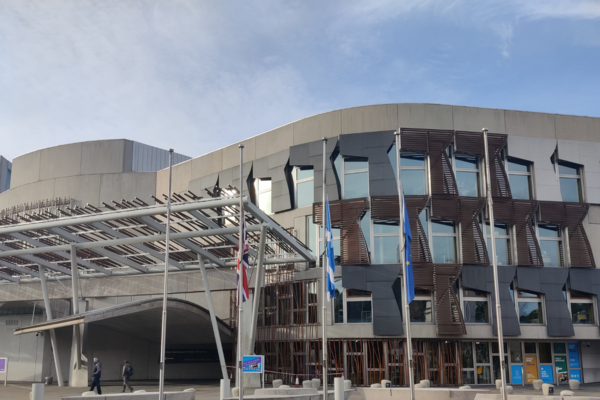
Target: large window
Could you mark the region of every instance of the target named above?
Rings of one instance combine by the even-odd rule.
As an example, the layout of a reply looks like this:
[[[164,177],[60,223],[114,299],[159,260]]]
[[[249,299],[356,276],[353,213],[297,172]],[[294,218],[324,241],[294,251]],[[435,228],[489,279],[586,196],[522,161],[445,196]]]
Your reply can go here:
[[[431,221],[431,236],[432,234],[431,249],[434,263],[457,263],[456,242],[456,230],[454,222],[446,221]]]
[[[519,321],[522,324],[543,324],[544,321],[543,316],[542,297],[540,294],[519,290],[518,291],[518,299]]]
[[[425,290],[415,289],[415,296],[414,300],[410,302],[409,306],[410,312],[410,321],[419,323],[429,323],[433,322],[432,291]]]
[[[463,302],[464,318],[466,323],[489,323],[488,293],[482,291],[470,289],[463,289]]]
[[[400,262],[399,235],[399,227],[397,223],[393,223],[373,222],[373,241],[374,243],[372,251],[372,263],[377,264],[396,264]]]
[[[496,257],[497,265],[511,265],[510,230],[507,224],[496,223],[494,228],[496,251]],[[487,248],[490,260],[492,256],[491,251],[491,235],[489,222],[484,223]]]
[[[271,195],[272,191],[271,188],[271,180],[259,179],[255,179],[254,183],[255,187],[255,191],[259,208],[267,214],[272,214],[271,203]]]
[[[313,223],[313,219],[312,215],[306,217],[306,244],[313,253],[313,254],[317,254],[317,230],[319,227]]]
[[[513,199],[532,199],[531,190],[531,164],[520,160],[508,159],[508,168],[509,182]]]
[[[423,195],[428,193],[426,157],[421,154],[406,154],[402,153],[400,161],[401,167],[401,182],[403,191],[405,195]],[[389,151],[388,155],[394,171],[394,176],[397,177],[396,147],[394,144]]]
[[[351,289],[344,289],[342,286],[342,281],[338,279],[335,283],[334,314],[335,318],[335,323],[372,323],[372,306],[371,293],[366,291]]]
[[[460,196],[478,197],[480,195],[479,182],[479,163],[477,157],[461,156],[456,155],[454,158],[456,178],[458,191]]]
[[[560,227],[552,225],[538,225],[538,237],[544,266],[559,267],[563,266],[563,258],[561,230]]]
[[[570,163],[558,162],[558,168],[561,194],[563,202],[581,202],[583,197],[582,195],[581,180],[581,167]]]
[[[366,159],[356,158],[344,158],[338,154],[334,161],[334,166],[337,175],[340,181],[340,187],[343,199],[362,198],[369,196],[369,183],[368,162]]]
[[[296,201],[296,207],[302,207],[312,205],[314,201],[314,171],[311,169],[307,169],[295,168]]]
[[[595,325],[595,316],[593,296],[591,294],[570,290],[570,306],[573,324],[584,324]]]

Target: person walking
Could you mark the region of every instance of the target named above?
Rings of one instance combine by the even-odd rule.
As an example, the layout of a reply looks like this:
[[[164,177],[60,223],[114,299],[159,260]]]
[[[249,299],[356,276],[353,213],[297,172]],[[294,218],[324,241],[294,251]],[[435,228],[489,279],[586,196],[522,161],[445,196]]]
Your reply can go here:
[[[132,393],[134,391],[133,387],[129,384],[129,380],[131,376],[133,373],[133,369],[130,364],[128,360],[125,360],[122,372],[123,382],[123,388],[122,392],[124,393],[127,387],[128,388],[129,388]]]
[[[102,365],[99,359],[97,358],[93,359],[94,363],[94,367],[92,376],[93,376],[92,384],[90,388],[90,391],[94,391],[94,388],[97,388],[97,394],[100,395],[102,394],[100,384],[101,373],[102,369]]]

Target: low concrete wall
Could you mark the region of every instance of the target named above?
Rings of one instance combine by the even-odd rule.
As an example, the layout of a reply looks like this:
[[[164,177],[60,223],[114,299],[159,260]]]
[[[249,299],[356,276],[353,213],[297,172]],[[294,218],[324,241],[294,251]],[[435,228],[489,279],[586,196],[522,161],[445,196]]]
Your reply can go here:
[[[113,394],[90,396],[97,400],[158,400],[159,394],[158,392],[150,392],[146,393],[140,393],[118,394]],[[195,400],[195,391],[191,392],[165,392],[166,398],[168,400]],[[90,398],[89,396],[85,397],[81,396],[70,396],[66,397],[62,397],[62,400],[85,400]]]
[[[542,395],[509,395],[506,397],[510,400],[569,400],[575,397],[579,400],[600,400],[600,397],[578,396],[559,396],[560,390],[557,391],[555,386],[555,392],[557,395],[544,396]],[[501,394],[478,394],[474,400],[502,400]]]
[[[483,400],[476,396],[488,395],[490,390],[478,389],[462,389],[440,388],[415,388],[415,396],[416,400],[446,400],[450,399],[463,400],[476,400]],[[367,388],[359,387],[357,390],[365,400],[410,400],[410,388]],[[497,400],[495,399],[484,399],[487,400]]]

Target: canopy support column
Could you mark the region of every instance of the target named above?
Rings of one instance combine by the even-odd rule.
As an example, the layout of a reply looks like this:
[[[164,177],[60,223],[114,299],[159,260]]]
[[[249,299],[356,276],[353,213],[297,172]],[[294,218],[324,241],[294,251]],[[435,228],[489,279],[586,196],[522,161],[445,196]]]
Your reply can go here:
[[[263,224],[261,228],[259,247],[256,266],[256,277],[254,289],[251,332],[250,341],[250,350],[254,350],[257,334],[258,312],[259,312],[261,289],[264,285],[265,272],[263,262],[264,258],[267,230],[267,226]]]
[[[222,344],[219,332],[211,294],[210,289],[208,278],[206,272],[206,270],[202,256],[199,253],[198,256],[199,264],[202,276],[205,293],[211,321],[211,326],[212,326],[220,362],[223,379],[228,379],[228,377]]]
[[[50,332],[51,344],[52,348],[55,367],[57,376],[57,381],[60,388],[64,385],[63,380],[62,373],[57,345],[57,341],[54,329],[51,329]],[[47,321],[53,320],[47,288],[47,280],[45,274],[44,266],[38,265],[41,284],[42,292],[46,313]]]
[[[73,244],[71,244],[71,253],[72,293],[73,311],[73,315],[79,314],[79,275],[77,263],[76,246]],[[81,343],[81,333],[80,326],[76,325],[73,328],[73,333],[75,342],[76,350],[75,368],[78,370],[81,369],[82,352]]]

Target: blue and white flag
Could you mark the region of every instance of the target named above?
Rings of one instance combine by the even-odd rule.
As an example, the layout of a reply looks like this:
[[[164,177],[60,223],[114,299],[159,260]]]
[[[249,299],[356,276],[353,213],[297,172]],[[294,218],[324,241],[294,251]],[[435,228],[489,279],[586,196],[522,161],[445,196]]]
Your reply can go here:
[[[335,263],[333,247],[333,237],[331,227],[330,215],[330,211],[328,199],[326,199],[326,245],[327,267],[327,292],[330,294],[327,298],[328,303],[335,295],[335,285],[334,281]]]
[[[402,200],[404,211],[404,225],[403,229],[405,237],[404,236],[405,254],[405,268],[406,272],[407,292],[407,299],[409,304],[415,297],[414,282],[413,275],[413,271],[411,255],[411,248],[412,236],[410,227],[410,223],[406,206],[406,205],[403,193],[402,196],[403,196]]]

